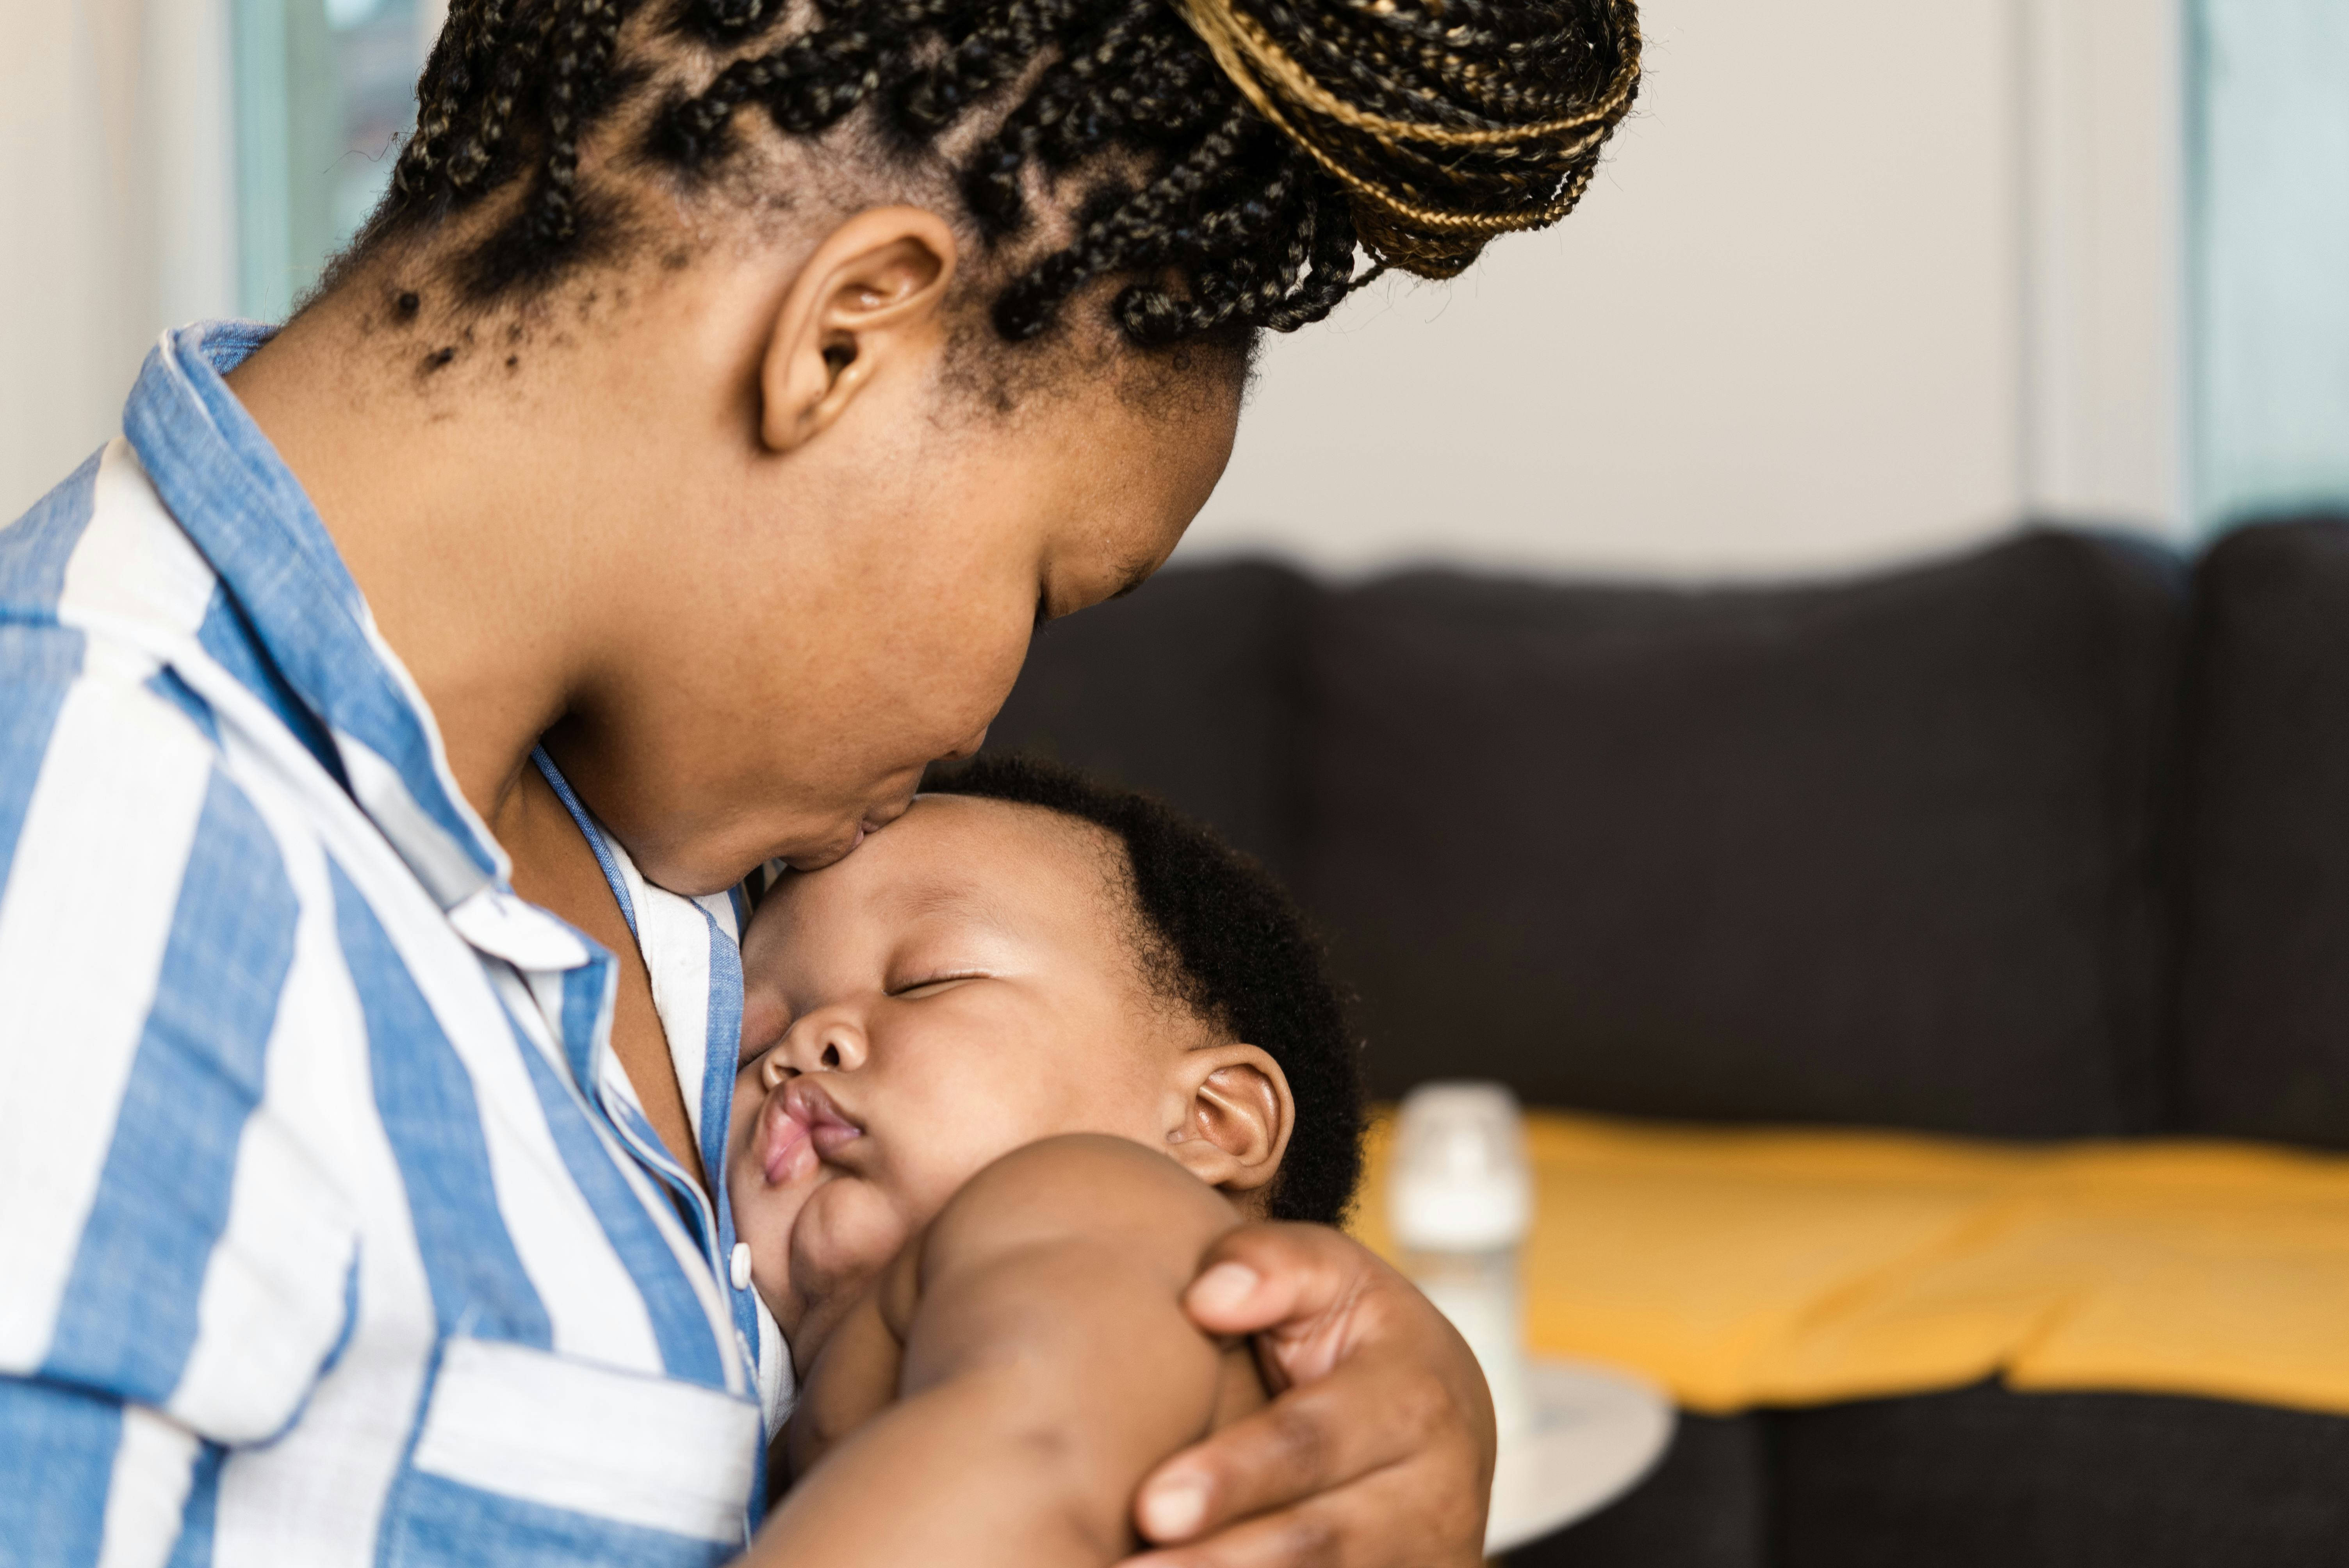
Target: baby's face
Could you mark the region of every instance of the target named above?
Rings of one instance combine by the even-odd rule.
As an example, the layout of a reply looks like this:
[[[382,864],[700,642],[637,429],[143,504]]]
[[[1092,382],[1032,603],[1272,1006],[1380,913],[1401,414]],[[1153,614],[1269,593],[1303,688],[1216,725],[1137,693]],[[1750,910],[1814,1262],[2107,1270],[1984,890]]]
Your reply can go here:
[[[1184,1127],[1191,1099],[1170,1070],[1192,1047],[1209,1043],[1204,1025],[1153,997],[1130,951],[1129,917],[1107,834],[1043,810],[967,797],[924,796],[899,820],[831,868],[789,876],[764,902],[745,934],[743,1038],[725,1174],[740,1236],[751,1247],[754,1283],[802,1358],[823,1339],[864,1284],[979,1168],[1012,1150],[1052,1134],[1101,1131],[1162,1147]]]

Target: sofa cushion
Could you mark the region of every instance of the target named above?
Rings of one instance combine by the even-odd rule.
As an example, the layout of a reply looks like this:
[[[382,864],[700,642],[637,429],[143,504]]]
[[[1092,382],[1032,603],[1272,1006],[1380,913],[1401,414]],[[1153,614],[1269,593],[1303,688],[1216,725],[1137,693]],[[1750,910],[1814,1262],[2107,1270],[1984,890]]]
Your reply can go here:
[[[1775,1484],[1772,1501],[1775,1568],[2209,1568],[2255,1563],[2263,1568],[2335,1568],[2349,1553],[2349,1418],[2198,1399],[2118,1394],[2014,1394],[1986,1385],[1953,1393],[1863,1402],[1773,1414],[1767,1440]]]
[[[1311,585],[1292,570],[1264,562],[1246,562],[1164,573],[1130,597],[1047,625],[1038,635],[1019,684],[989,733],[988,751],[1041,754],[1160,796],[1284,873],[1295,870],[1300,828],[1303,734],[1299,720]]]
[[[1507,1553],[1508,1568],[1766,1568],[1773,1563],[1768,1532],[1770,1476],[1764,1442],[1769,1418],[1760,1413],[1722,1418],[1682,1413],[1676,1425],[1670,1448],[1653,1472],[1630,1492],[1588,1519]]]
[[[1322,602],[1311,647],[1317,731],[1303,893],[1332,932],[1341,967],[1362,994],[1374,1088],[1390,1094],[1428,1077],[1494,1076],[1540,1102],[1669,1117],[1883,1123],[2001,1136],[2108,1133],[2152,1122],[2157,1071],[2156,767],[2168,744],[2184,617],[2182,569],[2166,553],[2083,537],[2039,533],[1951,562],[1847,583],[1698,593],[1544,584],[1429,573],[1381,582]]]
[[[2198,570],[2185,931],[2179,970],[2179,1121],[2194,1130],[2349,1148],[2349,520],[2313,521],[2241,529],[2213,547]]]

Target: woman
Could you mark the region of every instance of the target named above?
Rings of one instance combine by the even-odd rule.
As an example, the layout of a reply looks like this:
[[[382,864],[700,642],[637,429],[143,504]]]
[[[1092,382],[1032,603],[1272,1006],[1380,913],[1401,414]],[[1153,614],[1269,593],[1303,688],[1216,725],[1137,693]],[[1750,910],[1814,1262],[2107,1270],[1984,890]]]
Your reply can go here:
[[[0,989],[18,1023],[0,1052],[0,1536],[36,1561],[719,1562],[741,1547],[757,1491],[761,1378],[772,1407],[781,1361],[708,1187],[735,1045],[734,885],[765,860],[824,864],[903,810],[927,761],[974,750],[1016,676],[1032,626],[1132,587],[1164,561],[1223,469],[1257,335],[1312,322],[1381,269],[1453,276],[1493,233],[1551,222],[1573,206],[1638,78],[1629,0],[872,0],[806,8],[755,0],[460,0],[420,82],[420,116],[382,211],[283,332],[190,328],[150,357],[118,441],[1,538]],[[1476,1561],[1491,1420],[1473,1363],[1423,1301],[1334,1232],[1264,1226],[1218,1245],[1186,1303],[1203,1328],[1258,1335],[1292,1387],[1268,1411],[1166,1462],[1136,1504],[1143,1531],[1186,1564]]]

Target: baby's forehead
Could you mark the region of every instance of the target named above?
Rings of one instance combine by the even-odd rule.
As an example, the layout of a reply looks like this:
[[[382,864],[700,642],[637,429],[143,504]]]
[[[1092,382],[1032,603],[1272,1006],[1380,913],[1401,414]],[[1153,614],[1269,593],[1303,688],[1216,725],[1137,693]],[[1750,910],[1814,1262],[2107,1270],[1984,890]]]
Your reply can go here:
[[[1095,895],[1112,892],[1122,853],[1109,832],[1096,824],[1041,807],[976,796],[936,794],[918,796],[905,815],[884,832],[911,828],[905,837],[890,844],[880,869],[899,871],[908,890],[1022,880],[1076,888]]]
[[[923,794],[903,816],[830,869],[787,878],[781,891],[810,906],[843,899],[895,923],[941,916],[969,919],[1016,934],[1041,915],[1060,915],[1080,907],[1087,918],[1123,918],[1127,914],[1121,849],[1105,829],[1041,807],[971,796]]]

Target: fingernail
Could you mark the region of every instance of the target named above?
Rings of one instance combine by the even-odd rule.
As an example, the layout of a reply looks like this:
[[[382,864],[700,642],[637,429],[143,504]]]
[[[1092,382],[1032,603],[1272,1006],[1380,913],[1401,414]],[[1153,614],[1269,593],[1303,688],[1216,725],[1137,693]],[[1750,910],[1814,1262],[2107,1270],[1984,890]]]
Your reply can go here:
[[[1206,1510],[1208,1487],[1198,1479],[1177,1479],[1153,1486],[1142,1505],[1142,1521],[1146,1535],[1160,1542],[1185,1540],[1200,1529]]]
[[[1237,1312],[1250,1299],[1260,1283],[1260,1277],[1254,1269],[1240,1264],[1228,1262],[1217,1264],[1204,1273],[1192,1284],[1186,1295],[1192,1310],[1215,1314]]]

